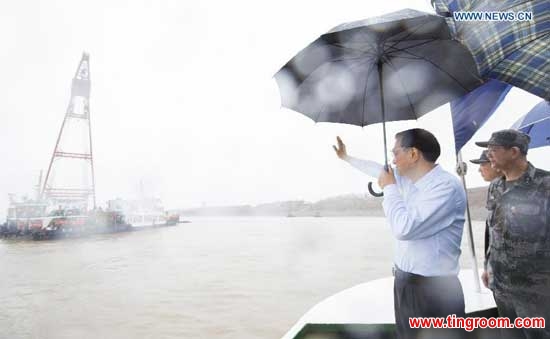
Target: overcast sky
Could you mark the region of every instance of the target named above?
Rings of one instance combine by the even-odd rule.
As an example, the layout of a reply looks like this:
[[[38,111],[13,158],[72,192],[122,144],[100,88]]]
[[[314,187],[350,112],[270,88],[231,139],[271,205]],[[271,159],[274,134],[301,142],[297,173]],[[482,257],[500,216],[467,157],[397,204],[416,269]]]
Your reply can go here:
[[[138,194],[140,180],[147,193],[161,198],[167,208],[190,207],[203,205],[254,204],[278,200],[301,199],[313,201],[334,195],[365,192],[369,179],[337,159],[331,147],[337,134],[344,139],[351,154],[383,161],[381,126],[358,127],[333,124],[316,124],[300,114],[281,107],[279,94],[273,75],[291,57],[321,34],[339,24],[407,8],[433,12],[427,0],[387,1],[378,2],[349,0],[333,1],[171,1],[110,0],[4,1],[0,17],[0,34],[2,45],[0,56],[0,143],[2,150],[2,169],[0,181],[0,215],[4,216],[8,193],[31,194],[41,169],[46,171],[69,98],[71,80],[84,50],[90,53],[92,87],[91,112],[97,198],[100,203],[116,197],[133,198]],[[440,140],[444,151],[439,163],[454,171],[454,149],[449,109],[444,106],[415,122],[388,124],[391,145],[395,131],[417,126],[430,129]],[[474,140],[486,140],[492,131],[508,127],[541,99],[519,90],[513,90],[486,126],[475,135]],[[544,149],[531,151],[532,161],[540,167],[550,169],[550,159],[543,157]],[[469,187],[482,185],[476,166],[472,165],[467,179]],[[477,157],[481,150],[470,143],[464,149],[465,158]]]

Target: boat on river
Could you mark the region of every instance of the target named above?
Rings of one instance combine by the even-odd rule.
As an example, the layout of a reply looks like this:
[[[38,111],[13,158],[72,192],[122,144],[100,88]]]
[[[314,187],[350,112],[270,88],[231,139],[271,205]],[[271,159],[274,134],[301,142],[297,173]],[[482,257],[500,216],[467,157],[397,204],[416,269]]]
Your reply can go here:
[[[163,208],[162,201],[158,198],[140,198],[142,199],[130,200],[117,199],[108,201],[108,209],[112,211],[117,211],[125,216],[125,218],[129,225],[135,228],[166,226],[172,226],[180,223],[179,214],[174,213],[170,213]]]
[[[165,213],[155,200],[149,205],[141,204],[139,215],[136,211],[129,210],[129,215],[125,217],[124,210],[113,204],[104,209],[96,207],[95,183],[89,100],[91,84],[89,66],[89,55],[84,52],[72,81],[70,100],[59,132],[44,181],[41,173],[37,184],[35,197],[31,199],[26,197],[18,198],[13,194],[9,195],[10,204],[8,208],[6,222],[0,225],[0,237],[29,237],[33,239],[48,239],[64,237],[74,237],[92,234],[129,231],[162,225],[176,225],[180,216]]]

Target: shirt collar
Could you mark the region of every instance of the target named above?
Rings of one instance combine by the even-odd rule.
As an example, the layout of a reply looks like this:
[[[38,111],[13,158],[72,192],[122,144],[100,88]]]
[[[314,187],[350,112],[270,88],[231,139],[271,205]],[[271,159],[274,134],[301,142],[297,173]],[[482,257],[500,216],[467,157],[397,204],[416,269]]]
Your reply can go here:
[[[440,174],[442,170],[440,166],[437,163],[430,171],[425,174],[414,183],[414,186],[418,189],[422,189],[426,188],[429,183],[436,177]]]

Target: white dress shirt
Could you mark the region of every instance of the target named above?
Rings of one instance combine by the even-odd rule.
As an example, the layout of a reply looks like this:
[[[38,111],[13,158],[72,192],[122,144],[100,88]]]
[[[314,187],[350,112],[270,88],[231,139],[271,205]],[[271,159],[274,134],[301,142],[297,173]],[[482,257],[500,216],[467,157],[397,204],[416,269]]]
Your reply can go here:
[[[427,276],[457,275],[459,271],[458,259],[461,253],[460,247],[465,217],[466,197],[463,187],[457,177],[444,170],[437,164],[435,167],[415,182],[394,172],[396,183],[384,187],[383,209],[395,240],[395,250],[394,263],[400,269],[406,272]],[[378,178],[384,168],[381,164],[371,161],[348,157],[347,161],[354,167],[373,177]]]

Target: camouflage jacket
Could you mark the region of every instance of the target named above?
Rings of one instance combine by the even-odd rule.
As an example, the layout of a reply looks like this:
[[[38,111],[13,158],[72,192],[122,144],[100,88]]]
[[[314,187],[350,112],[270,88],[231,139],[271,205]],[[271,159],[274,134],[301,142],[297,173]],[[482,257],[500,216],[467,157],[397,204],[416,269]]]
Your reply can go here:
[[[493,272],[493,278],[489,287],[495,291],[512,292],[523,294],[539,294],[550,295],[550,173],[536,168],[530,162],[527,171],[515,182],[506,182],[504,178],[497,179],[490,184],[487,205],[489,212],[489,224],[491,241],[488,260]]]

